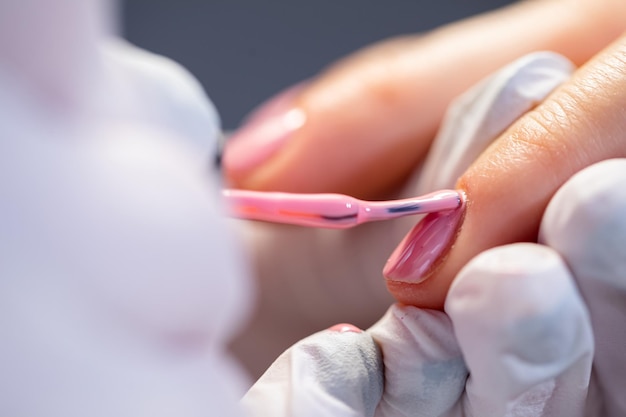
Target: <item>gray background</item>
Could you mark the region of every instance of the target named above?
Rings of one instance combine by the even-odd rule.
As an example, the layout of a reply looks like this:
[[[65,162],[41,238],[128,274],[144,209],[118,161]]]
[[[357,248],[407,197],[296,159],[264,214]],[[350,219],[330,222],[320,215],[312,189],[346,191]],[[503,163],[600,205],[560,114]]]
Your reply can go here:
[[[396,35],[424,31],[448,22],[514,2],[510,0],[398,0],[384,4],[382,0],[318,0],[314,1],[274,0],[126,0],[123,4],[125,36],[132,42],[144,48],[170,57],[184,65],[199,79],[219,110],[225,129],[233,129],[254,106],[284,87],[311,76],[333,61],[367,44]]]

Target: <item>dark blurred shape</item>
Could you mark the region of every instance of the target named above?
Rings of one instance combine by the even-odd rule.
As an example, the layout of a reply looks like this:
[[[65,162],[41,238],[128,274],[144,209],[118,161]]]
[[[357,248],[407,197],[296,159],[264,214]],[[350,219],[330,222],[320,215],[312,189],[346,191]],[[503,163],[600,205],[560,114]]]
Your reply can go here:
[[[422,0],[385,2],[369,0],[325,0],[307,1],[269,0],[126,0],[122,8],[125,18],[124,30],[127,39],[139,46],[174,59],[190,70],[201,82],[218,108],[225,128],[232,130],[251,109],[280,89],[311,76],[333,61],[365,45],[396,35],[424,31],[449,22],[511,3],[511,0]]]

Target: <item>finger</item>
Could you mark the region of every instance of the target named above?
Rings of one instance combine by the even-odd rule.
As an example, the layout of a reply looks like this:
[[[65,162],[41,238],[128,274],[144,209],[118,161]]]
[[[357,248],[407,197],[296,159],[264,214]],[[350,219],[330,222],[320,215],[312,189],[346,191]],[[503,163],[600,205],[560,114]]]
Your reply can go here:
[[[445,217],[440,221],[432,217],[427,232],[413,231],[410,235],[414,241],[424,240],[429,229],[449,238],[439,246],[443,249],[426,259],[431,264],[428,269],[412,268],[420,274],[407,274],[386,282],[394,297],[405,303],[436,308],[442,305],[451,280],[466,262],[477,254],[489,248],[512,242],[536,239],[541,216],[549,200],[559,187],[574,173],[598,161],[613,157],[626,156],[626,128],[623,121],[626,117],[626,37],[625,35],[576,72],[572,78],[561,86],[544,102],[515,123],[463,174],[457,185],[467,194],[466,214],[459,232],[460,216],[453,221]]]
[[[423,166],[405,186],[406,194],[425,193],[441,187],[452,188],[459,177],[484,150],[509,126],[538,103],[543,101],[556,87],[569,78],[573,69],[571,63],[561,56],[545,52],[530,54],[515,61],[481,82],[455,100],[447,112],[442,125]],[[447,217],[446,228],[460,220],[461,211],[446,216],[437,214],[428,217],[419,223],[394,251],[385,266],[383,273],[390,282],[417,275],[414,268],[429,268],[428,260],[437,251],[445,248],[446,231],[435,226]],[[400,237],[417,221],[411,217],[384,226],[391,229]]]
[[[407,185],[412,195],[425,193],[440,189],[452,188],[461,175],[496,138],[525,113],[543,101],[557,87],[569,78],[574,70],[573,65],[563,56],[549,52],[540,52],[527,55],[506,66],[478,84],[455,100],[446,112],[441,127],[430,149],[421,171],[417,176],[418,183],[414,186]]]
[[[242,399],[242,404],[252,416],[282,417],[299,416],[332,416],[345,417],[372,416],[381,397],[383,388],[383,365],[379,350],[370,335],[351,325],[338,325],[328,330],[317,333],[297,343],[280,356]]]
[[[522,55],[538,50],[554,50],[581,64],[622,31],[626,7],[618,0],[604,0],[600,2],[566,1],[524,2],[502,10],[443,28],[425,36],[396,39],[365,50],[335,65],[295,94],[291,91],[272,102],[227,144],[223,161],[226,177],[232,186],[252,189],[309,192],[333,191],[371,197],[404,179],[423,156],[450,100],[490,73]]]
[[[461,353],[456,342],[450,320],[442,311],[424,310],[413,307],[396,304],[391,307],[380,321],[367,331],[380,347],[384,363],[385,387],[382,399],[376,413],[376,417],[391,416],[406,416],[413,415],[436,416],[445,415],[458,403],[464,388],[467,372]]]
[[[527,243],[500,247],[484,252],[475,258],[461,271],[451,287],[445,308],[453,323],[456,335],[470,373],[463,402],[464,415],[475,416],[530,415],[535,416],[583,416],[593,354],[593,336],[587,312],[564,263],[556,253],[547,247]]]
[[[624,347],[626,343],[626,259],[626,220],[624,216],[626,212],[626,159],[603,161],[586,169],[575,176],[562,187],[550,203],[541,224],[541,234],[546,243],[561,253],[567,261],[590,310],[597,345],[594,366],[602,393],[606,416],[626,416],[626,399],[622,393],[626,383],[626,362],[624,358]]]

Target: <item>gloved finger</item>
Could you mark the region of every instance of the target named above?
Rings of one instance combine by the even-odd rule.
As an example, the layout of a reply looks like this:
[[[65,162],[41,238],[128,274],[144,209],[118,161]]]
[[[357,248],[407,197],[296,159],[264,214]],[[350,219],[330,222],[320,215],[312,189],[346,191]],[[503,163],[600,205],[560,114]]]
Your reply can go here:
[[[449,217],[433,215],[429,227],[416,230],[405,244],[418,246],[434,235],[439,239],[437,249],[426,254],[419,252],[421,258],[407,257],[407,261],[414,264],[409,268],[396,267],[410,272],[387,280],[388,289],[401,302],[418,306],[437,307],[443,304],[450,282],[468,261],[486,249],[514,242],[536,240],[542,215],[552,196],[572,175],[588,166],[605,159],[626,156],[626,143],[623,139],[626,111],[626,34],[582,67],[542,103],[519,119],[484,152],[460,178],[458,185],[468,196],[464,219],[452,221]]]
[[[626,386],[626,359],[623,352],[626,341],[626,236],[626,166],[626,159],[615,159],[601,162],[582,171],[573,177],[561,188],[550,202],[541,224],[541,239],[563,255],[573,274],[590,311],[596,342],[596,354],[594,360],[594,371],[597,376],[605,410],[602,416],[626,416],[626,398],[623,391]]]
[[[450,290],[445,307],[453,323],[456,335],[470,373],[463,402],[463,409],[466,416],[582,416],[590,377],[593,352],[593,336],[586,308],[564,263],[558,254],[549,248],[540,245],[524,243],[500,247],[484,252],[472,259],[456,278]]]
[[[383,396],[376,413],[376,417],[405,416],[436,416],[447,415],[458,402],[462,394],[467,376],[467,371],[460,351],[456,342],[450,319],[442,312],[395,304],[390,308],[382,319],[367,331],[379,345],[382,352],[385,372],[385,386]]]
[[[555,88],[568,79],[574,70],[574,65],[563,56],[550,52],[539,52],[530,54],[516,60],[485,79],[455,100],[447,110],[441,127],[430,149],[418,178],[417,186],[408,188],[413,195],[423,194],[439,189],[453,188],[461,175],[487,147],[493,141],[514,122],[525,113],[543,101]]]
[[[341,192],[363,197],[377,197],[397,187],[411,172],[427,151],[433,136],[450,101],[484,77],[522,55],[539,50],[553,50],[569,57],[577,64],[581,64],[622,32],[626,8],[620,0],[601,0],[595,2],[573,1],[553,1],[523,2],[501,10],[451,25],[423,36],[405,37],[378,44],[340,62],[297,91],[288,91],[262,109],[263,117],[255,117],[227,143],[223,160],[226,176],[233,187],[298,192]]]
[[[281,355],[246,394],[242,400],[243,407],[254,417],[317,417],[322,416],[345,417],[372,417],[383,392],[383,364],[379,349],[370,335],[351,325],[337,325],[330,329],[315,334],[297,343]]]

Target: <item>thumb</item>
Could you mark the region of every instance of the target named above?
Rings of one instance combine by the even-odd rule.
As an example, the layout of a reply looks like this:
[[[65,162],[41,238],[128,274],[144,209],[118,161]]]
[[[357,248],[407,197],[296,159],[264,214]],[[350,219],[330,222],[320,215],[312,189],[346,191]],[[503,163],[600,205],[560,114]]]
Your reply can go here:
[[[321,416],[353,417],[360,416],[373,416],[383,391],[383,366],[379,349],[370,335],[349,324],[339,324],[329,329],[310,336],[300,341],[283,353],[250,389],[241,401],[243,408],[247,410],[251,416],[260,417]]]
[[[623,36],[578,71],[543,103],[514,124],[464,173],[457,186],[466,192],[467,198],[465,219],[458,235],[448,233],[455,241],[447,253],[436,254],[437,261],[430,260],[434,266],[424,273],[412,275],[411,268],[398,268],[408,272],[387,281],[388,288],[401,302],[422,306],[441,307],[452,278],[473,256],[489,248],[517,241],[536,241],[540,219],[552,195],[573,174],[594,163],[609,158],[626,156],[626,129],[623,122],[626,118],[626,36]],[[426,231],[437,229],[437,219],[425,219],[427,226],[416,226]],[[424,233],[414,229],[412,239],[424,239]],[[443,221],[449,221],[446,216],[442,216]],[[421,270],[419,264],[413,270]]]

